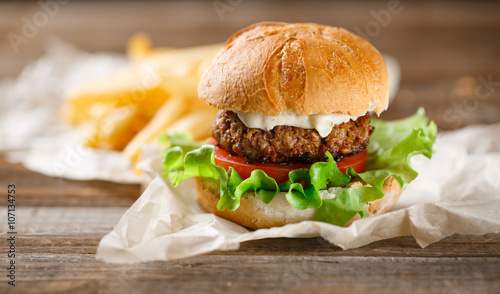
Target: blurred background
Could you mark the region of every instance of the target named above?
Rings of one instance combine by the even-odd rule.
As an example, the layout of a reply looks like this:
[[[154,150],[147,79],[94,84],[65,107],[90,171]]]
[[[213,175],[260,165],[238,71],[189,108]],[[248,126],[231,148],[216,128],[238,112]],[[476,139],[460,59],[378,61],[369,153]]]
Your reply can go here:
[[[391,55],[399,61],[401,68],[401,81],[399,91],[393,103],[383,117],[387,119],[394,119],[411,115],[420,106],[424,106],[429,116],[443,129],[454,129],[470,124],[484,124],[500,122],[500,2],[490,1],[412,1],[408,0],[358,1],[260,1],[238,0],[176,1],[73,1],[42,0],[38,1],[6,1],[0,3],[0,80],[15,78],[27,64],[44,54],[44,44],[48,36],[54,35],[88,52],[108,52],[125,53],[127,41],[135,32],[145,32],[151,35],[155,46],[183,47],[223,42],[234,32],[253,23],[261,21],[311,22],[344,27],[366,38],[383,53]]]

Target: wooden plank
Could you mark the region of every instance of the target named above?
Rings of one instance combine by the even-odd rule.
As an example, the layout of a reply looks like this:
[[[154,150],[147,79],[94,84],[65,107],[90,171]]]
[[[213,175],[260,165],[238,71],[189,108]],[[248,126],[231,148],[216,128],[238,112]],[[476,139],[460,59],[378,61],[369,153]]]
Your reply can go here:
[[[16,231],[20,234],[72,234],[70,235],[94,233],[104,234],[109,232],[125,212],[127,208],[123,207],[23,207],[16,205]],[[7,220],[7,211],[5,208],[0,211],[0,217]],[[1,227],[0,232],[6,233],[7,228]]]
[[[268,253],[285,251],[289,254],[301,255],[299,254],[323,254],[320,252],[341,251],[340,255],[357,254],[361,255],[388,256],[396,252],[400,255],[430,256],[500,256],[500,234],[488,234],[483,236],[465,235],[458,235],[447,238],[440,242],[423,249],[418,246],[413,237],[395,238],[399,241],[382,241],[376,242],[359,249],[344,251],[320,238],[292,239],[266,239],[244,243],[240,251],[232,252],[227,254],[248,254],[251,250],[254,255],[262,251]],[[44,244],[51,244],[53,238],[64,241],[54,243],[56,247],[75,238],[90,238],[92,244],[97,245],[96,241],[112,230],[127,208],[114,207],[17,207],[17,228],[18,236],[26,246],[37,246],[43,239]],[[6,219],[6,209],[1,209],[0,214],[0,219]],[[5,235],[6,229],[2,228],[1,233]]]
[[[141,195],[141,189],[140,185],[132,184],[121,184],[103,181],[76,181],[50,177],[34,172],[28,170],[21,165],[8,163],[4,159],[0,157],[0,187],[5,187],[12,183],[16,185],[16,192],[18,196],[16,200],[19,207],[36,206],[48,206],[107,207],[129,207]],[[0,205],[7,205],[7,202],[1,202]]]
[[[455,235],[422,249],[411,236],[379,241],[353,250],[343,250],[319,238],[297,239],[268,239],[243,243],[238,251],[216,252],[183,260],[125,265],[106,264],[94,258],[98,243],[140,194],[139,185],[122,185],[99,181],[78,182],[46,177],[0,160],[0,187],[13,182],[18,186],[18,281],[17,292],[36,293],[69,293],[200,292],[212,293],[225,292],[252,293],[256,292],[289,293],[315,292],[324,293],[408,292],[415,293],[498,293],[500,283],[500,234],[473,236]],[[237,30],[258,20],[311,21],[353,28],[362,27],[373,20],[373,13],[385,8],[388,2],[318,1],[297,2],[281,1],[243,1],[220,20],[210,1],[177,1],[173,2],[128,2],[119,4],[108,2],[73,2],[61,7],[60,12],[15,54],[6,36],[10,32],[20,32],[23,17],[29,17],[41,9],[36,2],[0,3],[0,78],[17,74],[26,63],[41,55],[45,36],[55,34],[85,50],[124,52],[126,41],[133,33],[142,30],[151,33],[157,45],[186,46],[222,41]],[[425,106],[429,115],[441,129],[452,129],[471,124],[500,122],[500,92],[497,87],[486,100],[471,100],[469,95],[456,95],[460,77],[492,76],[494,81],[500,81],[500,20],[497,16],[500,2],[471,2],[401,1],[404,11],[392,16],[390,24],[369,40],[383,52],[394,55],[402,65],[401,91],[382,119],[401,118],[413,113],[419,106]],[[456,106],[472,102],[479,103],[455,122],[444,115]],[[7,276],[0,274],[0,293],[8,293],[14,289],[6,284]],[[6,247],[0,246],[0,263],[7,264]],[[5,202],[0,208],[0,218],[5,219]]]
[[[280,238],[259,240],[242,243],[240,249],[232,251],[216,251],[206,255],[218,255],[222,258],[230,258],[230,256],[285,256],[308,257],[408,257],[421,258],[434,258],[441,257],[461,259],[465,257],[500,258],[500,234],[472,235],[461,235],[457,234],[446,238],[425,248],[420,248],[412,236],[400,237],[378,241],[357,249],[343,250],[319,237],[315,238]],[[95,254],[100,240],[108,232],[100,233],[94,233],[90,232],[59,235],[58,231],[41,234],[18,234],[19,245],[18,250],[24,254]],[[2,239],[8,235],[1,235]]]
[[[96,260],[90,255],[70,254],[66,255],[52,254],[18,255],[18,271],[23,277],[15,288],[22,291],[36,288],[37,291],[58,293],[70,291],[85,291],[89,292],[108,291],[118,291],[118,293],[130,293],[134,291],[156,291],[218,292],[225,290],[249,292],[260,291],[266,292],[279,289],[285,293],[292,292],[317,291],[328,293],[333,290],[344,290],[351,289],[351,293],[360,293],[370,289],[375,291],[402,290],[412,289],[412,293],[441,293],[445,290],[464,291],[478,291],[478,293],[493,293],[500,284],[499,258],[422,258],[400,257],[309,257],[253,255],[233,256],[226,258],[216,255],[208,255],[181,260],[166,262],[152,262],[130,265],[121,265],[107,264]],[[6,287],[2,282],[0,290]],[[3,263],[6,257],[0,257]]]

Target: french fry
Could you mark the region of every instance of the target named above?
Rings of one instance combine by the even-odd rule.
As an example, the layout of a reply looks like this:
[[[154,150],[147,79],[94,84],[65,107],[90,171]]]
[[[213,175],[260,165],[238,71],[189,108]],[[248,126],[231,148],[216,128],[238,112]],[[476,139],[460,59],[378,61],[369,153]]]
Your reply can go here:
[[[211,45],[207,45],[174,50],[160,54],[152,55],[144,60],[139,67],[139,73],[146,74],[153,72],[157,73],[161,80],[167,80],[170,78],[177,77],[183,80],[191,80],[194,84],[194,89],[197,89],[197,84],[201,76],[211,63],[215,55],[221,48],[223,44],[215,44]]]
[[[137,33],[127,43],[127,54],[131,62],[129,67],[120,70],[106,77],[87,82],[68,91],[62,114],[72,124],[90,123],[91,127],[86,136],[84,144],[96,148],[121,150],[136,163],[139,157],[140,148],[142,144],[155,141],[163,132],[192,132],[194,139],[204,139],[209,136],[210,128],[218,110],[207,105],[198,98],[197,87],[201,75],[209,66],[222,44],[218,44],[185,48],[153,47],[150,37],[143,33]]]
[[[134,161],[136,161],[138,157],[141,145],[146,142],[150,142],[154,139],[158,138],[163,131],[185,113],[188,108],[188,104],[186,104],[182,96],[174,92],[169,99],[160,107],[153,118],[149,122],[128,144],[123,151],[125,155],[126,155]]]
[[[174,50],[175,48],[164,47],[158,48],[154,48],[150,37],[148,34],[140,32],[133,35],[129,40],[127,46],[127,54],[130,60],[134,62],[140,62],[146,58],[156,54],[160,54]]]
[[[151,39],[149,35],[144,33],[135,33],[130,39],[127,45],[127,54],[130,60],[135,61],[139,61],[145,58],[149,52],[153,50],[153,47]]]
[[[184,116],[179,119],[172,125],[166,129],[166,133],[177,133],[190,132],[192,135],[194,140],[203,140],[209,138],[210,131],[212,127],[214,121],[217,115],[217,111],[211,110],[206,110],[204,111],[192,112]]]
[[[77,87],[70,89],[66,95],[66,102],[62,110],[62,114],[65,119],[71,123],[78,124],[88,120],[93,120],[93,113],[90,109],[97,104],[108,104],[109,107],[121,107],[125,105],[141,104],[148,107],[145,112],[155,111],[168,97],[159,79],[152,76],[140,76],[136,69],[125,68],[112,75],[98,79],[92,80]]]
[[[135,135],[146,124],[148,120],[141,116],[137,107],[132,105],[133,106],[124,106],[112,109],[106,116],[102,118],[86,138],[84,144],[91,147],[103,149],[109,149],[120,150],[124,148],[127,144]]]

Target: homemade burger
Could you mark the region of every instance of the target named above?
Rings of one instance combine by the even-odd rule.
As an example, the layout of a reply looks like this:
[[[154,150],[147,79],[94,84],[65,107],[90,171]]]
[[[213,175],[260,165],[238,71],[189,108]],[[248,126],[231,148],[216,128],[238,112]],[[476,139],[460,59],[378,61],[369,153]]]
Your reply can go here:
[[[374,129],[370,124],[370,114],[378,115],[387,108],[389,91],[388,74],[383,57],[369,42],[345,29],[315,24],[257,23],[234,34],[219,52],[212,65],[202,76],[198,90],[201,100],[221,110],[214,125],[209,144],[196,149],[185,144],[175,144],[175,137],[166,153],[164,175],[176,184],[185,178],[194,176],[200,202],[208,211],[249,228],[265,228],[308,220],[317,220],[339,225],[347,225],[357,218],[384,212],[391,208],[398,198],[405,183],[414,178],[398,174],[396,166],[402,165],[415,173],[407,162],[411,155],[420,153],[430,157],[432,152],[433,130],[426,132],[427,120],[422,124],[421,133],[429,141],[425,148],[405,146],[404,163],[389,162],[383,155],[394,150],[380,142],[369,157],[367,148]],[[368,158],[377,172],[363,171]]]

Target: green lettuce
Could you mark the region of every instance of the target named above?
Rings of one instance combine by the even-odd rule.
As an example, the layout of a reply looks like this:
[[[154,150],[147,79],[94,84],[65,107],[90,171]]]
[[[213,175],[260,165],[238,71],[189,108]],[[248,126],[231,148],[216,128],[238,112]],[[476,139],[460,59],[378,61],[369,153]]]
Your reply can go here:
[[[328,162],[316,162],[308,169],[299,169],[290,172],[288,181],[279,185],[262,170],[254,170],[249,178],[243,180],[232,167],[227,171],[214,163],[214,146],[193,141],[189,134],[173,134],[164,136],[159,140],[163,147],[164,158],[162,175],[176,185],[188,177],[200,177],[211,180],[215,185],[219,185],[220,197],[217,207],[220,211],[227,209],[234,211],[239,207],[242,195],[247,191],[251,191],[258,195],[265,204],[270,203],[279,192],[285,192],[287,201],[296,208],[301,210],[311,208],[316,209],[314,220],[344,226],[357,214],[365,218],[368,214],[365,209],[366,203],[383,197],[382,186],[387,177],[394,177],[402,189],[417,177],[417,173],[410,165],[411,157],[418,154],[431,158],[437,129],[436,125],[426,117],[423,109],[419,109],[417,113],[405,119],[389,122],[373,119],[371,123],[375,128],[368,147],[369,154],[364,173],[357,173],[350,167],[344,175],[338,168],[331,154],[327,152]],[[319,192],[330,187],[346,187],[335,198],[322,200]],[[372,187],[347,187],[353,177],[360,178]]]

